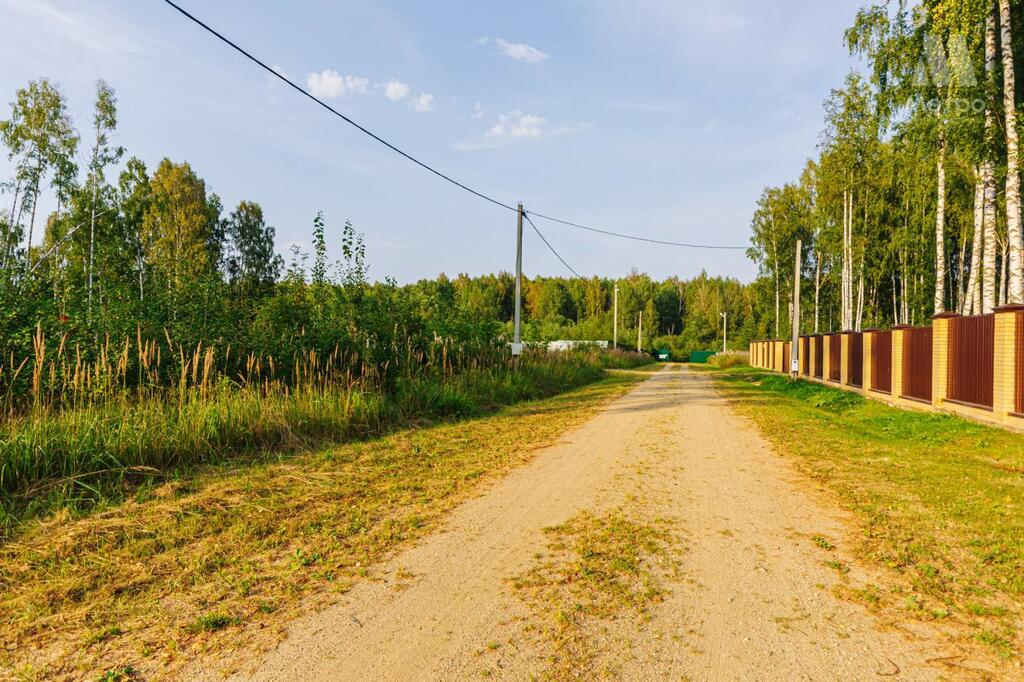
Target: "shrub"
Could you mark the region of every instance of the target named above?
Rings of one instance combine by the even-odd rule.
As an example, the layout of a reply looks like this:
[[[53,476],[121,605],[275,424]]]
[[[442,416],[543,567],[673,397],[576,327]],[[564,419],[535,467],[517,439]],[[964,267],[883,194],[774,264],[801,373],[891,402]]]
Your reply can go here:
[[[712,356],[708,361],[709,364],[721,369],[726,369],[734,367],[749,365],[749,353],[744,351],[729,351],[729,352]]]

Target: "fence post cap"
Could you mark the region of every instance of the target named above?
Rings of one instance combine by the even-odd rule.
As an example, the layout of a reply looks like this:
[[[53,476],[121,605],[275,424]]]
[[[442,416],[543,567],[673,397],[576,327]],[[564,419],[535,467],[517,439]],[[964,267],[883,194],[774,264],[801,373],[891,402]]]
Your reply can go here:
[[[899,324],[901,325],[896,325],[891,328],[893,330],[905,330],[915,328],[911,325],[905,324]]]
[[[995,314],[996,313],[1024,312],[1024,304],[1004,304],[1006,305],[999,306],[994,309]]]
[[[932,319],[943,319],[958,318],[962,316],[955,312],[949,311],[944,311],[946,312],[939,313],[933,316]]]

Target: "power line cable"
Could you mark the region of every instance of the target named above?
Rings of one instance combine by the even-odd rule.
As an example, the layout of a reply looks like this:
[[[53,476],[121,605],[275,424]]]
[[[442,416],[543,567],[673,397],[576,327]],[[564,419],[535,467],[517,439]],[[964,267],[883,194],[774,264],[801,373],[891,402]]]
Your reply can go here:
[[[712,245],[678,242],[649,238],[606,230],[584,225],[534,212],[530,212],[539,218],[571,227],[610,236],[655,244],[700,249],[733,250],[744,250],[749,247],[743,246]]]
[[[162,0],[169,6],[259,67],[297,92],[311,100],[334,115],[404,158],[461,189],[504,209],[516,212],[516,208],[474,189],[420,160],[363,126],[306,90],[219,32],[172,0]],[[615,232],[583,225],[566,220],[534,212],[537,217],[567,226],[615,237],[656,244],[688,248],[734,250],[748,248],[741,246],[723,246],[696,244],[655,239]],[[538,230],[538,234],[544,239]]]
[[[301,87],[253,55],[171,0],[164,0],[165,3],[239,53],[287,85],[370,137],[408,160],[439,177],[460,188],[496,205],[511,211],[517,211],[515,207],[504,203],[466,185],[425,163],[374,133]]]
[[[564,266],[578,278],[583,279],[581,275],[567,263],[563,257],[558,253],[529,217],[529,214],[524,211],[523,215],[537,234],[548,248]]]

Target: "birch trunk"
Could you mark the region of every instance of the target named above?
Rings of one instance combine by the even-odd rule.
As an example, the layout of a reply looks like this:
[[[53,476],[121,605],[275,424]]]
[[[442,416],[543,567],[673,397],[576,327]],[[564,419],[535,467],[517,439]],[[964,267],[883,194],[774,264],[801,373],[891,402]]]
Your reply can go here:
[[[971,254],[970,271],[966,294],[961,311],[962,315],[976,315],[981,313],[982,303],[981,291],[979,285],[979,271],[981,267],[981,259],[983,247],[984,213],[984,185],[980,170],[978,168],[975,189],[974,222],[974,234]]]
[[[984,187],[983,221],[984,225],[984,247],[982,283],[982,298],[981,313],[986,314],[993,312],[996,302],[996,265],[997,243],[996,235],[997,213],[996,195],[997,191],[993,155],[995,128],[995,71],[997,59],[996,22],[996,9],[994,3],[986,19],[985,50],[986,94],[985,119],[984,125],[986,146],[985,153],[986,159],[982,165],[982,180]]]
[[[910,317],[910,308],[908,292],[908,279],[906,262],[904,262],[901,278],[902,311],[901,324],[908,324]]]
[[[94,254],[95,232],[96,208],[96,203],[98,188],[98,178],[93,178],[94,183],[92,197],[90,225],[90,234],[88,264],[88,295],[87,318],[90,323],[92,319],[93,287],[94,277]]]
[[[1006,208],[1007,220],[1007,235],[1009,258],[1009,273],[1007,299],[1010,304],[1024,303],[1024,291],[1022,279],[1024,275],[1024,265],[1022,259],[1019,150],[1019,137],[1016,120],[1015,69],[1012,41],[1012,26],[1010,0],[999,0],[1004,90],[1004,104],[1007,152]]]
[[[816,262],[815,277],[815,292],[814,333],[819,334],[819,314],[820,294],[821,268],[820,255],[816,254],[815,257]]]
[[[21,188],[21,181],[19,180],[15,186],[14,199],[11,208],[9,222],[8,220],[9,227],[13,229],[15,222],[15,215],[19,196]]]
[[[31,251],[34,234],[34,223],[36,216],[36,211],[38,203],[40,181],[38,175],[33,190],[33,197],[29,231],[28,236],[28,240],[26,252],[26,275],[31,269]],[[39,172],[41,173],[41,163]]]
[[[946,267],[944,246],[946,189],[945,164],[946,142],[944,133],[940,132],[939,147],[939,153],[937,163],[937,203],[935,237],[936,259],[934,310],[936,314],[944,312]]]
[[[849,203],[848,192],[844,190],[843,197],[842,236],[841,286],[840,317],[840,327],[844,326],[846,318],[847,298],[847,234]]]
[[[1000,240],[1001,272],[1001,277],[999,285],[998,304],[1000,306],[1006,305],[1008,288],[1008,270],[1009,262],[1007,245],[1006,240]]]
[[[891,274],[893,314],[893,325],[896,326],[900,325],[899,318],[900,320],[899,314],[897,290],[897,280],[895,272]]]
[[[780,332],[780,277],[779,270],[780,264],[778,255],[777,238],[774,215],[771,216],[772,232],[772,244],[774,255],[774,261],[775,297],[775,338],[778,339]]]

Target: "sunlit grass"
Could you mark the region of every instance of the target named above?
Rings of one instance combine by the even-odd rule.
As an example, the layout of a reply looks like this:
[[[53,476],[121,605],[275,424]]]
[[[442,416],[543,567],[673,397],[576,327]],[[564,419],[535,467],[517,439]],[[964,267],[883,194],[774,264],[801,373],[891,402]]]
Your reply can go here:
[[[746,368],[713,372],[741,412],[753,419],[780,451],[794,455],[797,467],[828,486],[858,516],[863,527],[859,545],[864,558],[897,572],[903,579],[885,596],[892,604],[912,604],[915,616],[928,619],[951,619],[968,624],[980,641],[997,642],[1002,655],[1020,655],[1022,641],[1019,621],[1024,593],[1024,436],[950,416],[897,409],[846,391]]]
[[[9,673],[31,665],[40,679],[61,675],[92,680],[105,670],[135,669],[147,679],[171,675],[180,663],[204,651],[224,651],[241,645],[270,646],[277,642],[279,627],[304,609],[323,603],[373,571],[373,566],[405,543],[432,531],[445,512],[489,482],[530,459],[535,451],[588,418],[604,402],[625,392],[643,377],[618,375],[551,398],[520,403],[489,416],[393,432],[387,436],[285,457],[272,453],[235,458],[133,488],[132,499],[74,518],[66,511],[45,520],[21,523],[0,551],[0,626],[3,641],[19,643],[0,652],[1,668]],[[554,377],[540,392],[563,388]]]
[[[299,374],[310,378],[294,384],[267,381],[239,385],[223,378],[216,383],[202,382],[180,391],[148,391],[131,398],[124,393],[98,403],[60,409],[45,406],[0,421],[0,538],[21,519],[62,507],[87,510],[104,501],[121,499],[125,491],[147,481],[156,482],[173,471],[252,453],[266,452],[285,453],[314,445],[374,436],[403,425],[477,416],[518,401],[543,397],[599,379],[605,366],[641,363],[637,355],[531,354],[517,364],[509,362],[448,374],[427,372],[398,379],[394,387],[384,388],[367,381],[338,381],[312,370]]]

